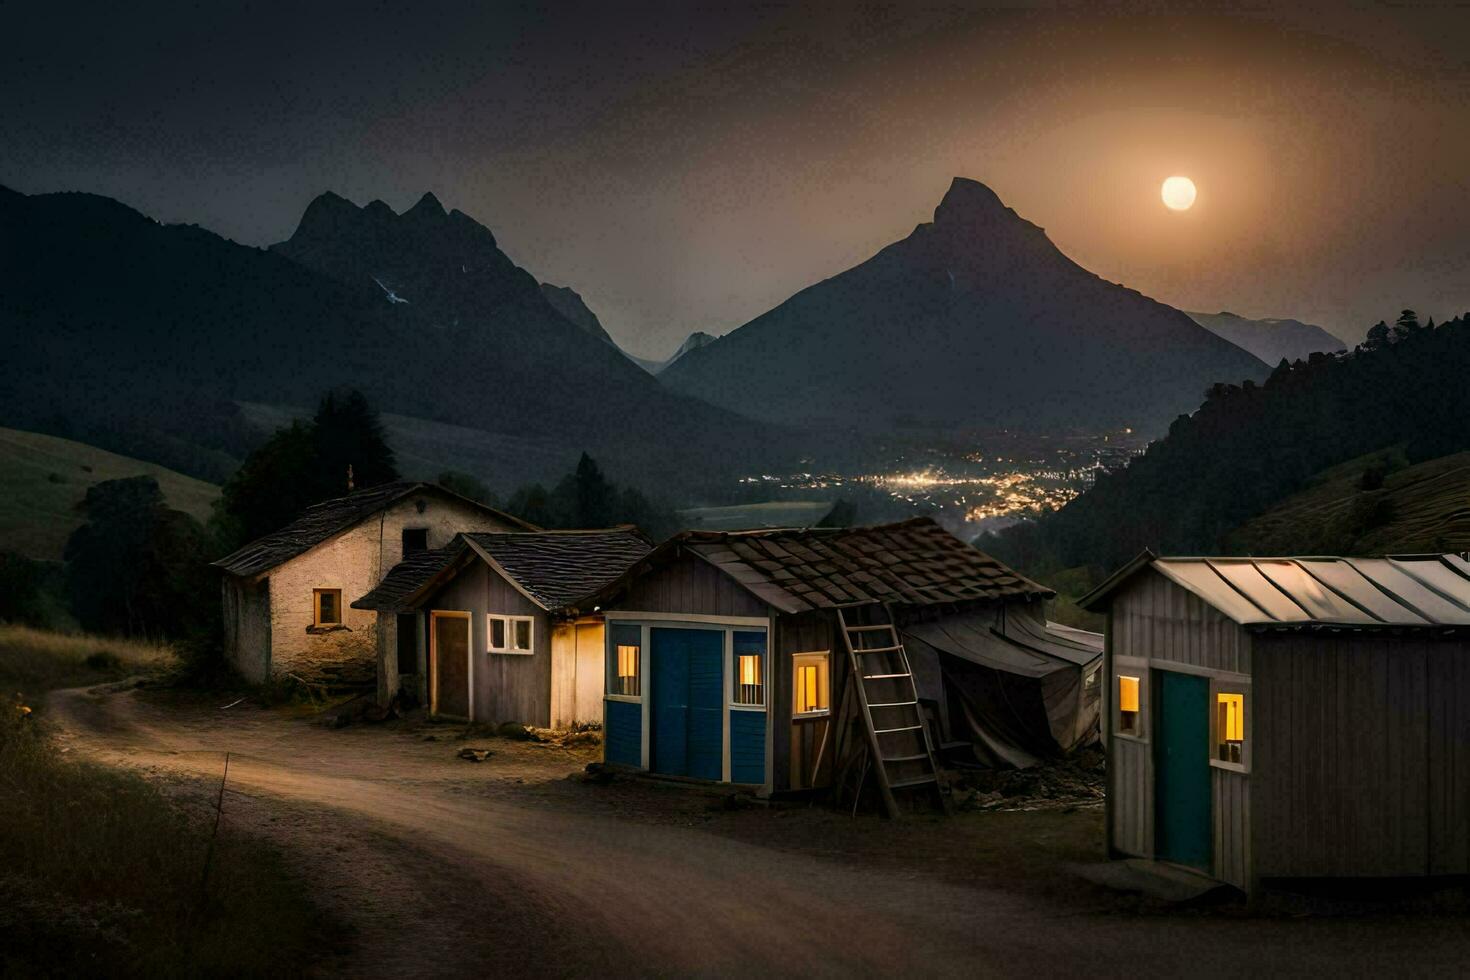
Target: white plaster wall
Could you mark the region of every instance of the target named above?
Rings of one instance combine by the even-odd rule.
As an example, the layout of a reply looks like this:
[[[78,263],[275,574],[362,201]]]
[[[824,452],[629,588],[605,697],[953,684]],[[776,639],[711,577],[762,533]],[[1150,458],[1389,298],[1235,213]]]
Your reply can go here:
[[[406,528],[427,528],[429,548],[445,547],[456,534],[465,531],[513,530],[510,526],[465,504],[429,492],[410,496],[270,572],[271,672],[276,675],[290,673],[312,682],[372,683],[377,670],[379,646],[377,612],[351,608],[351,603],[371,590],[402,557],[402,531]],[[343,628],[323,632],[313,629],[313,592],[317,589],[341,589]],[[384,617],[391,630],[392,617]]]

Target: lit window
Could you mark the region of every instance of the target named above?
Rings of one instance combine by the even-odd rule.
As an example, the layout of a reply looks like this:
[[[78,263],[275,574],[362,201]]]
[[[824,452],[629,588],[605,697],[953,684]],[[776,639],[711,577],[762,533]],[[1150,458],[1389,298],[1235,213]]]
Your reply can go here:
[[[1244,694],[1222,692],[1217,694],[1217,713],[1216,724],[1217,758],[1222,761],[1240,765],[1244,765]]]
[[[616,671],[612,693],[617,695],[635,697],[640,695],[639,657],[640,651],[639,646],[631,644],[617,644],[616,649]]]
[[[529,654],[533,652],[533,619],[529,617],[489,615],[487,619],[488,648],[490,652],[504,653]]]
[[[798,716],[824,714],[830,712],[829,691],[829,655],[825,652],[812,653],[801,653],[793,655],[793,714]]]
[[[1140,713],[1140,679],[1135,676],[1118,675],[1118,702],[1119,710],[1118,733],[1137,735],[1141,734]]]
[[[320,626],[341,625],[341,589],[336,589],[313,589],[314,625]]]
[[[731,705],[763,707],[765,703],[764,696],[764,658],[766,651],[766,635],[764,631],[734,631],[730,639],[733,656],[733,670],[731,698]]]

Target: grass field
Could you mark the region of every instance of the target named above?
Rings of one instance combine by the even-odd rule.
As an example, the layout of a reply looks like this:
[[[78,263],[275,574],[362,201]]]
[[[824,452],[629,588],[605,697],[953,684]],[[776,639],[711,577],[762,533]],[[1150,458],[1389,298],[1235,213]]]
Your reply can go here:
[[[171,470],[66,439],[0,427],[0,541],[5,549],[38,559],[60,560],[67,537],[83,520],[76,508],[90,485],[103,480],[143,475],[156,477],[169,505],[202,521],[208,518],[213,501],[219,496],[219,487]]]
[[[139,775],[68,760],[47,734],[43,695],[52,688],[101,682],[136,673],[166,671],[174,660],[167,647],[0,625],[0,828],[0,976],[292,976],[308,972],[326,924],[277,852],[241,834],[222,835],[213,852],[207,881],[203,874],[213,823],[208,807],[185,805]]]
[[[1455,454],[1396,469],[1393,450],[1352,460],[1319,474],[1313,484],[1238,528],[1226,541],[1230,554],[1276,555],[1330,554],[1359,555],[1461,551],[1470,549],[1470,453]],[[1363,472],[1376,467],[1388,470],[1380,489],[1363,489]]]

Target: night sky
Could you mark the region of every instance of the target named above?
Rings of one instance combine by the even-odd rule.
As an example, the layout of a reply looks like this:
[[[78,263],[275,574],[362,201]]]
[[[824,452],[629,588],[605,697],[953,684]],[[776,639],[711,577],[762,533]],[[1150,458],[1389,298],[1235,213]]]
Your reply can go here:
[[[1174,14],[983,10],[952,5],[882,9],[833,6],[560,4],[537,8],[500,4],[202,4],[77,7],[60,2],[0,6],[0,183],[27,193],[78,189],[114,196],[166,222],[196,222],[245,244],[264,245],[288,237],[309,199],[329,188],[361,204],[378,197],[400,211],[428,190],[489,226],[512,258],[543,279],[577,288],[619,341],[637,354],[664,355],[692,329],[726,332],[813,282],[849,267],[926,219],[955,174],[983,180],[1083,266],[1182,308],[1305,318],[1351,338],[1406,304],[1441,319],[1470,308],[1470,9],[1314,11]],[[1170,213],[1159,202],[1159,182],[1174,172],[1193,177],[1201,196],[1190,212]]]

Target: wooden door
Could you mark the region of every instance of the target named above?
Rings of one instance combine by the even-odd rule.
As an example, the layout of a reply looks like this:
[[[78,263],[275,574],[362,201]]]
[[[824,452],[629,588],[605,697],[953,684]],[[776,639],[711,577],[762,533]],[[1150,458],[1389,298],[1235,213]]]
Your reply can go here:
[[[471,620],[469,612],[445,611],[432,611],[430,635],[431,643],[431,714],[469,719],[471,712],[470,677]]]

